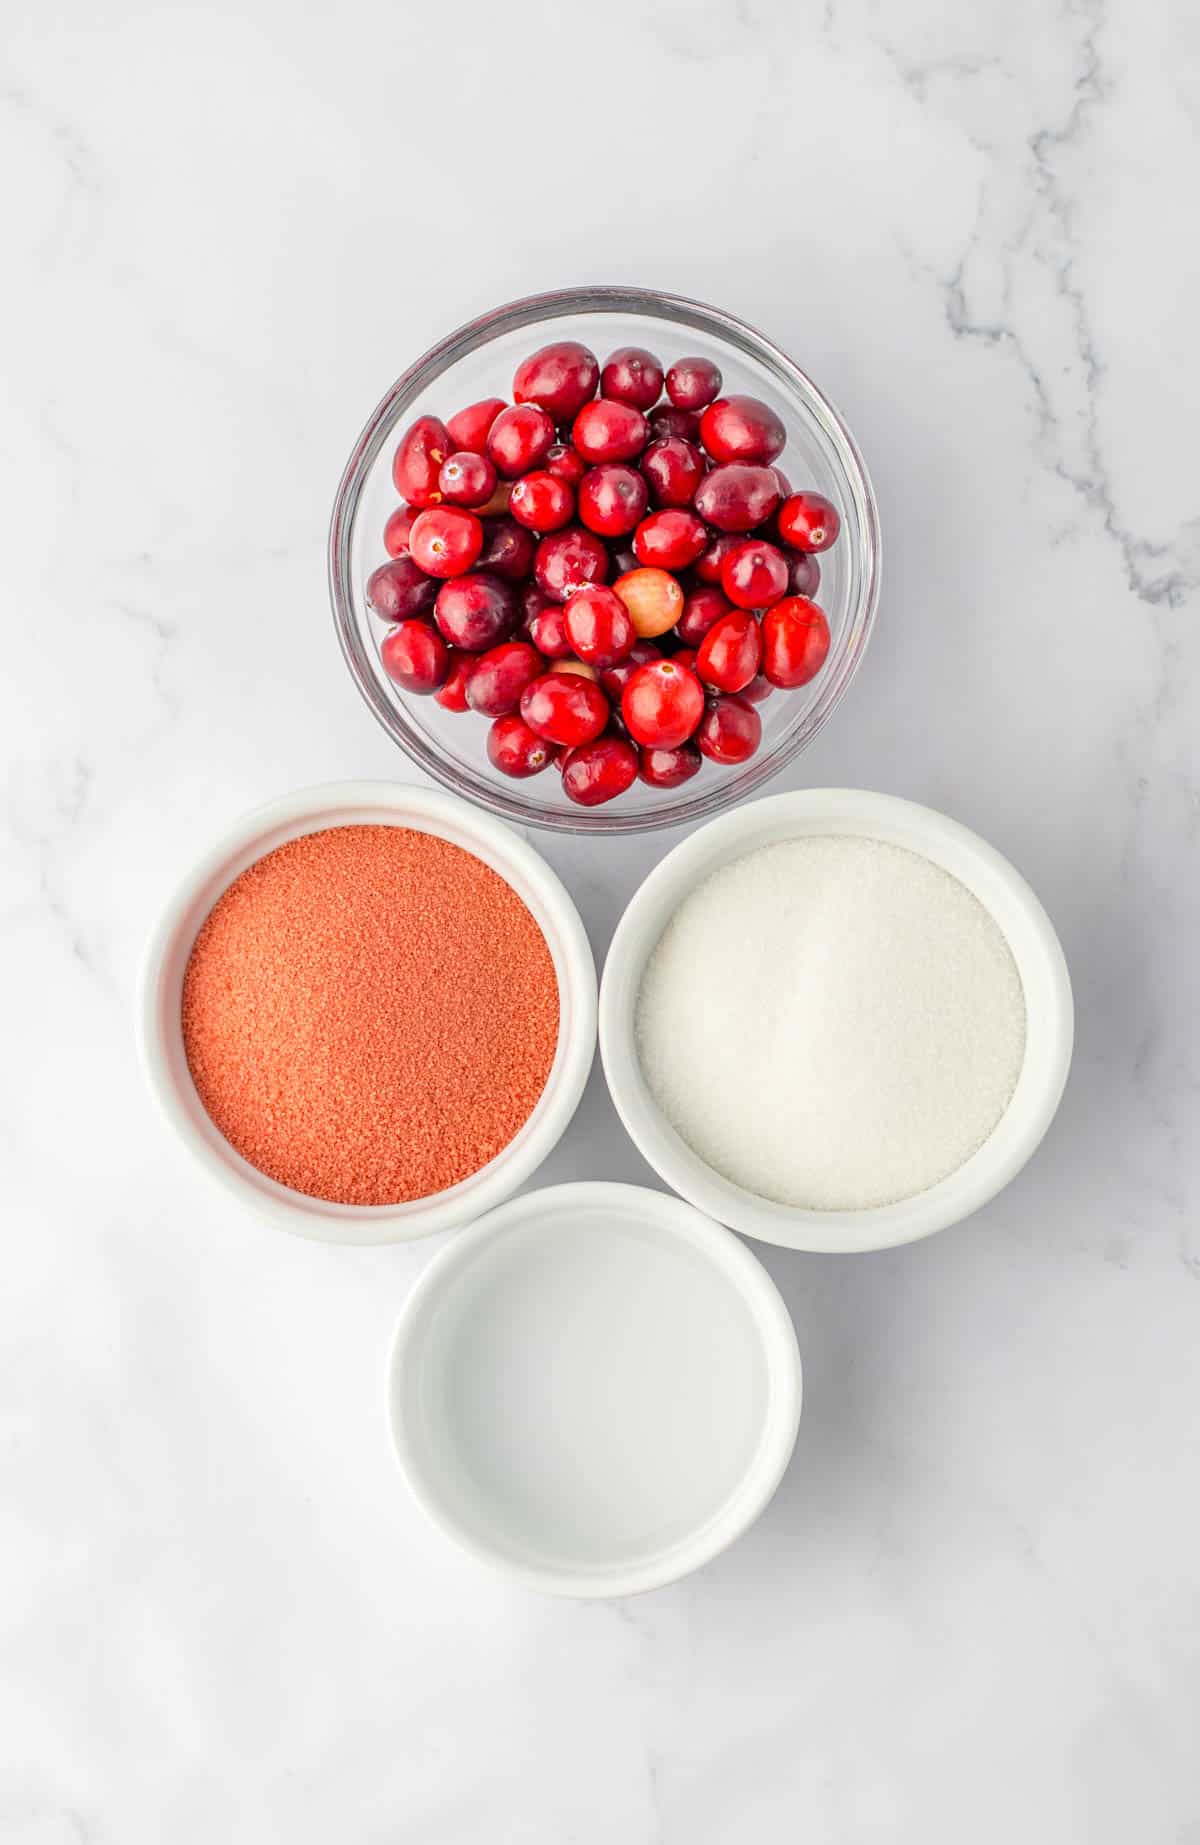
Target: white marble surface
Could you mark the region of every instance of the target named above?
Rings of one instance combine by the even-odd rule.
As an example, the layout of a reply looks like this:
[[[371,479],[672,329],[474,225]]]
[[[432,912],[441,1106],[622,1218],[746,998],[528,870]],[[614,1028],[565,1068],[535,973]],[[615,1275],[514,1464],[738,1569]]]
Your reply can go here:
[[[0,1837],[6,1845],[319,1844],[743,1845],[747,1839],[881,1845],[1195,1845],[1200,1838],[1197,1398],[1200,1387],[1200,1252],[1196,1224],[1198,374],[1200,23],[1184,0],[983,3],[616,0],[608,6],[188,4],[10,8],[0,73],[5,667],[2,871],[4,1285],[0,1289]],[[807,1410],[792,1473],[761,1525],[701,1576],[625,1606],[543,1603],[462,1561],[427,1529],[392,1472],[380,1377],[390,1323],[431,1246],[345,1252],[287,1240],[199,1185],[146,1104],[130,1044],[130,983],[154,905],[202,840],[244,807],[303,782],[401,770],[340,667],[324,597],[323,542],[332,486],[363,416],[398,370],[445,329],[519,292],[586,279],[648,282],[729,305],[787,345],[847,412],[875,471],[889,549],[878,638],[838,718],[783,784],[860,783],[927,799],[980,829],[1026,870],[1062,930],[1079,999],[1078,1062],[1056,1130],[1023,1177],[967,1227],[906,1251],[844,1261],[765,1253],[794,1311],[807,1366]],[[621,847],[544,847],[579,895],[598,950],[662,839]],[[597,1080],[546,1176],[645,1176]]]

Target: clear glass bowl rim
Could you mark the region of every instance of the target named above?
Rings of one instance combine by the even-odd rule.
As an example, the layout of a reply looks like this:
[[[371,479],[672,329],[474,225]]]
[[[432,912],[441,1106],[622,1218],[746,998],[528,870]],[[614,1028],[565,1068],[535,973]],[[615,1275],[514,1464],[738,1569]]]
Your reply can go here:
[[[632,286],[589,285],[539,293],[501,305],[462,325],[428,350],[400,375],[371,415],[351,452],[335,496],[328,541],[328,582],[334,621],[343,656],[362,697],[390,738],[440,784],[514,824],[570,833],[639,833],[708,819],[746,797],[809,746],[838,704],[859,665],[873,627],[879,596],[881,545],[877,503],[865,462],[844,419],[825,395],[781,348],[750,324],[719,308],[678,295]],[[862,537],[859,590],[842,646],[807,722],[744,767],[707,788],[649,810],[621,812],[619,804],[569,812],[535,808],[480,776],[466,775],[415,729],[404,729],[373,672],[355,620],[351,549],[358,506],[371,470],[398,417],[449,367],[499,335],[550,319],[601,312],[655,315],[723,340],[775,374],[800,399],[833,448],[855,502]]]

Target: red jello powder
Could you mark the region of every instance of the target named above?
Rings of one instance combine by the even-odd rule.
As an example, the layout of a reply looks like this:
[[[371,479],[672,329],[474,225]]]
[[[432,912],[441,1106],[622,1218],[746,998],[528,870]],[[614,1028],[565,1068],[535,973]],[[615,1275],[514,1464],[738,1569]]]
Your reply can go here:
[[[196,938],[183,983],[182,1026],[188,1065],[203,1105],[223,1136],[257,1169],[290,1188],[324,1200],[360,1205],[396,1204],[431,1196],[480,1169],[510,1142],[538,1104],[555,1055],[560,1003],[552,958],[540,926],[510,884],[472,854],[434,835],[389,825],[355,825],[310,833],[267,854],[239,876],[217,901]]]

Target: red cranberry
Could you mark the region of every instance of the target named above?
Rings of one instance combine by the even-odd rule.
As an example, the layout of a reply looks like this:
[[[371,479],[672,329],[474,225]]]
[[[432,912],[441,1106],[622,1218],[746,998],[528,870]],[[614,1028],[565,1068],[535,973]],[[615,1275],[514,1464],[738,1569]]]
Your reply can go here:
[[[637,778],[638,760],[633,745],[617,736],[604,736],[570,751],[562,760],[562,779],[564,791],[577,804],[592,806],[606,802],[625,792]]]
[[[719,588],[712,585],[706,585],[690,592],[685,599],[682,612],[676,624],[676,632],[685,645],[698,647],[715,622],[730,612],[731,605]]]
[[[762,609],[780,600],[788,591],[789,577],[787,562],[782,552],[774,544],[755,538],[741,541],[730,551],[723,563],[721,581],[723,590],[731,602],[741,609]]]
[[[511,495],[511,485],[508,481],[498,479],[490,496],[482,505],[473,509],[480,518],[487,519],[507,514]]]
[[[618,663],[600,672],[600,683],[611,700],[618,706],[626,684],[639,666],[662,657],[660,649],[653,641],[639,639],[634,644],[629,654]]]
[[[689,507],[704,473],[704,459],[695,446],[679,437],[661,437],[650,443],[643,454],[639,465],[658,506]]]
[[[394,455],[392,467],[392,478],[398,493],[412,505],[422,508],[437,504],[441,498],[438,477],[441,465],[454,448],[445,425],[435,416],[421,416],[412,423],[401,438]]]
[[[514,376],[513,393],[516,402],[537,404],[558,422],[572,418],[595,393],[599,379],[599,366],[594,354],[579,342],[562,341],[549,344],[532,354],[519,365]]]
[[[641,563],[646,566],[676,571],[684,568],[696,560],[707,547],[709,534],[703,521],[692,512],[681,508],[665,508],[650,515],[637,527],[633,546]]]
[[[513,483],[510,499],[510,515],[525,527],[540,532],[554,531],[565,525],[571,518],[574,508],[574,493],[568,484],[548,470],[534,470]]]
[[[475,664],[475,657],[451,647],[449,651],[449,667],[445,680],[433,695],[434,701],[447,710],[456,713],[463,713],[469,708],[466,696],[466,683]]]
[[[450,419],[446,426],[454,450],[463,450],[482,455],[486,453],[487,436],[496,418],[507,406],[504,400],[495,397],[482,400],[465,408]]]
[[[488,501],[495,489],[497,478],[495,468],[485,456],[468,451],[456,451],[444,461],[439,472],[438,483],[444,501],[469,508],[478,508]]]
[[[620,537],[632,531],[644,515],[648,502],[647,483],[636,469],[623,464],[611,463],[592,468],[583,478],[578,489],[579,518],[585,526],[605,537]]]
[[[716,466],[701,482],[694,497],[695,511],[709,523],[726,532],[746,532],[763,523],[779,504],[779,489],[773,470],[765,466],[735,464]]]
[[[765,465],[774,461],[786,445],[786,429],[781,419],[769,405],[749,396],[730,396],[710,403],[701,418],[700,433],[703,446],[716,461],[724,463],[739,462]]]
[[[550,417],[544,410],[530,402],[502,411],[493,423],[487,439],[487,453],[501,475],[511,479],[537,467],[545,457],[554,441],[554,427]]]
[[[545,664],[534,647],[527,642],[509,640],[479,656],[467,681],[466,692],[467,700],[472,709],[490,717],[503,716],[516,709],[525,687],[542,673]]]
[[[685,357],[675,362],[669,369],[666,376],[666,392],[673,405],[687,411],[700,410],[712,402],[719,394],[723,376],[718,367],[711,361],[701,357]]]
[[[611,354],[601,371],[600,388],[602,398],[624,402],[642,411],[656,403],[663,384],[663,369],[656,357],[647,350],[632,346],[618,348]]]
[[[519,715],[513,713],[495,718],[488,733],[487,752],[492,765],[503,773],[518,778],[526,778],[542,771],[552,759],[552,747],[532,730]]]
[[[709,699],[695,736],[696,745],[703,755],[720,764],[733,765],[745,761],[755,753],[761,740],[762,722],[755,707],[736,694]]]
[[[420,614],[431,607],[438,592],[438,582],[423,571],[410,555],[398,557],[376,569],[367,580],[366,601],[373,614],[386,621],[392,622]]]
[[[702,757],[692,742],[686,742],[672,749],[642,747],[639,751],[639,777],[650,786],[662,789],[672,789],[690,780],[702,768]]]
[[[429,575],[438,578],[450,578],[470,570],[480,556],[484,541],[484,528],[476,515],[464,509],[446,506],[433,506],[423,511],[414,522],[410,536],[410,552],[415,563]]]
[[[792,494],[792,488],[788,477],[782,469],[775,465],[772,470],[775,475],[782,496],[785,500]]]
[[[394,510],[385,524],[383,536],[384,547],[390,557],[400,557],[408,552],[408,540],[418,509],[403,504]]]
[[[789,551],[787,555],[789,574],[789,584],[788,595],[814,597],[820,584],[821,572],[817,557],[809,553]]]
[[[739,696],[755,705],[762,703],[771,695],[774,689],[761,670],[748,684],[741,688]]]
[[[547,452],[545,465],[549,472],[573,487],[579,483],[588,470],[588,464],[570,442],[555,442]]]
[[[435,621],[444,638],[453,646],[464,651],[480,653],[511,637],[517,629],[519,616],[516,594],[509,583],[492,574],[480,571],[464,575],[443,584],[438,593],[435,608]]]
[[[758,622],[753,615],[743,610],[736,610],[716,621],[703,640],[697,654],[696,671],[705,684],[721,692],[738,693],[757,675],[762,659],[762,642]]]
[[[450,656],[444,640],[426,620],[411,618],[402,622],[385,637],[380,650],[381,661],[390,678],[404,689],[412,693],[427,694],[434,691],[443,683],[449,670]]]
[[[613,569],[620,576],[640,568],[639,562],[635,550],[629,545],[611,546],[610,551]]]
[[[683,439],[695,447],[699,442],[700,417],[697,413],[677,408],[669,404],[660,404],[650,411],[647,418],[651,438],[655,440],[671,438]]]
[[[683,608],[684,592],[677,578],[666,570],[652,567],[639,567],[620,576],[613,586],[629,611],[636,631],[641,638],[654,638],[665,633],[676,624]]]
[[[522,581],[532,569],[535,552],[535,542],[528,530],[510,518],[503,517],[488,521],[484,526],[484,543],[477,561],[479,568],[491,570],[511,581]]]
[[[551,674],[575,675],[598,683],[599,676],[596,668],[572,654],[572,657],[560,659],[553,662],[548,669]]]
[[[706,584],[719,585],[724,559],[741,540],[736,533],[721,533],[713,538],[694,566],[695,576]]]
[[[536,679],[524,689],[520,704],[523,719],[535,733],[550,742],[569,748],[588,742],[600,735],[608,721],[610,710],[609,703],[600,686],[591,679],[575,673],[551,672]]]
[[[600,538],[577,526],[543,537],[537,548],[534,563],[534,571],[538,585],[546,595],[559,602],[565,602],[578,589],[591,582],[605,582],[609,569],[608,554]]]
[[[647,422],[639,410],[630,405],[603,398],[583,406],[576,418],[573,427],[574,447],[591,463],[630,460],[639,455],[647,443]]]
[[[637,638],[631,618],[621,598],[611,589],[599,584],[593,584],[576,591],[565,605],[565,628],[572,647],[579,658],[601,670],[614,666],[631,653]]]
[[[638,743],[657,748],[675,748],[693,734],[703,714],[705,702],[703,689],[696,675],[687,667],[679,667],[673,659],[664,659],[639,667],[629,680],[622,694],[621,713],[631,735]]]
[[[566,630],[564,605],[552,601],[531,585],[537,601],[531,612],[527,612],[523,629],[524,634],[545,658],[553,661],[569,659],[574,652]]]
[[[772,685],[784,688],[794,688],[808,683],[821,669],[829,651],[830,633],[826,617],[818,605],[803,597],[790,597],[775,604],[762,618],[763,672]]]
[[[679,667],[686,667],[695,673],[698,650],[690,646],[684,646],[676,649],[674,653],[670,655],[672,662]]]
[[[786,499],[778,512],[778,530],[784,541],[795,549],[807,553],[820,553],[830,548],[837,539],[840,529],[840,515],[828,499],[814,492],[798,492]]]

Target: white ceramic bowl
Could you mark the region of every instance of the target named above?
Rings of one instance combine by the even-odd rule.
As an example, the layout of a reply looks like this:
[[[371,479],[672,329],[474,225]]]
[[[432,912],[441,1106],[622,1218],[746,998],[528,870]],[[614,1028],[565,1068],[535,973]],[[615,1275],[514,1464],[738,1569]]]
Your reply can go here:
[[[537,1591],[581,1597],[623,1596],[658,1587],[699,1567],[733,1542],[760,1515],[782,1477],[794,1445],[801,1403],[801,1365],[791,1320],[772,1280],[744,1244],[690,1206],[663,1193],[625,1185],[582,1182],[533,1192],[502,1206],[439,1252],[416,1282],[397,1325],[389,1371],[389,1411],[397,1458],[422,1510],[460,1547]]]
[[[814,1252],[856,1252],[891,1247],[921,1238],[964,1219],[1001,1190],[1030,1159],[1056,1113],[1068,1072],[1073,1044],[1073,1004],[1065,958],[1052,924],[1031,888],[1009,862],[978,836],[941,813],[895,797],[855,790],[808,790],[753,802],[702,827],[665,857],[640,887],[621,919],[609,950],[601,985],[599,1030],[602,1061],[614,1103],[629,1134],[652,1167],[673,1189],[719,1221],[761,1240]],[[715,1173],[681,1138],[652,1098],[635,1052],[634,1013],[644,967],[672,915],[693,888],[720,867],[765,845],[809,835],[867,837],[917,852],[959,879],[989,911],[1009,944],[1025,991],[1026,1033],[1024,1060],[1010,1104],[986,1142],[963,1165],[933,1187],[893,1204],[865,1210],[808,1211],[763,1199]]]
[[[147,1079],[167,1119],[199,1166],[282,1227],[302,1236],[346,1244],[376,1244],[416,1238],[456,1226],[494,1206],[528,1180],[558,1141],[576,1109],[591,1066],[596,1035],[596,975],[591,951],[580,916],[563,885],[543,859],[508,827],[454,796],[399,784],[351,781],[297,791],[243,818],[208,851],[179,888],[153,932],[143,962],[138,1001],[139,1040]],[[189,1073],[183,1045],[180,1014],[183,977],[196,934],[219,896],[244,870],[274,848],[310,832],[355,824],[390,824],[435,834],[467,850],[499,873],[522,898],[543,931],[553,959],[559,989],[560,1025],[556,1055],[541,1099],[516,1136],[492,1161],[458,1184],[425,1200],[394,1206],[347,1206],[306,1196],[263,1175],[236,1152],[205,1112]]]

